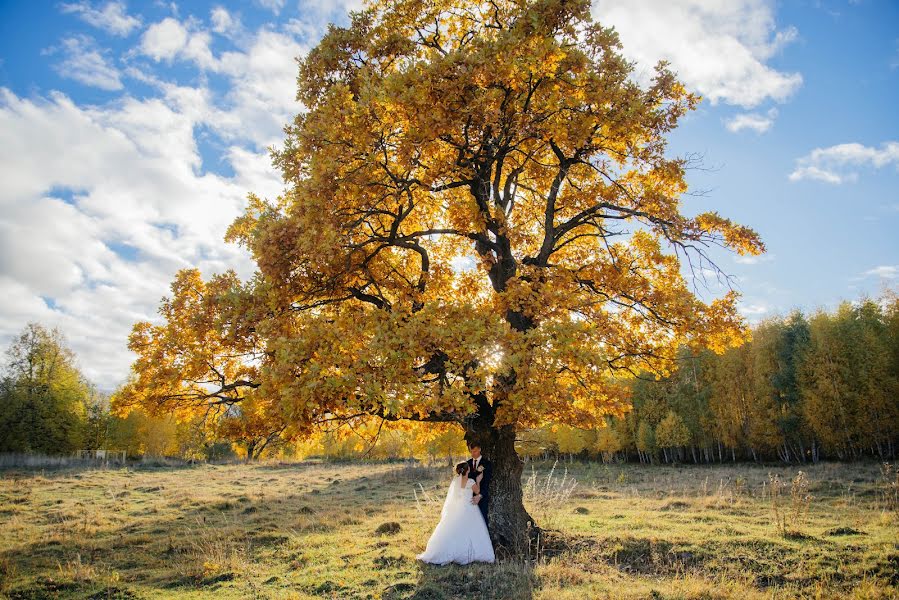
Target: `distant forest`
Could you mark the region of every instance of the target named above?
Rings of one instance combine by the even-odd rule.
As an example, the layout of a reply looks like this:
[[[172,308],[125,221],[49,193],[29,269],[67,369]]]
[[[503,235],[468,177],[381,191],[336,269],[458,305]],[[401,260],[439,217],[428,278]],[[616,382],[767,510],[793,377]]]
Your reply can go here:
[[[562,453],[587,454],[598,453],[608,460],[683,462],[699,463],[746,460],[815,461],[824,458],[845,460],[868,456],[883,460],[895,458],[899,441],[899,302],[894,294],[877,301],[866,298],[856,303],[844,302],[832,313],[820,311],[809,317],[800,312],[764,321],[754,327],[751,341],[722,354],[681,352],[678,369],[668,377],[656,378],[646,374],[632,381],[632,411],[622,419],[608,419],[608,428],[591,431],[562,427],[532,432],[532,444]]]

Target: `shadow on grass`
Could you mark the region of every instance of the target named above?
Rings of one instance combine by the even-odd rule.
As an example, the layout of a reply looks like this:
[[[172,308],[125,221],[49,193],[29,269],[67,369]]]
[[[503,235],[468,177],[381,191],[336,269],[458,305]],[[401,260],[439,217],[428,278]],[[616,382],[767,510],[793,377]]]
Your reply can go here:
[[[401,582],[388,587],[383,594],[383,600],[447,600],[451,598],[475,598],[487,600],[500,600],[513,599],[528,600],[532,599],[536,580],[532,567],[528,563],[509,561],[500,561],[494,564],[476,563],[462,566],[453,564],[441,566],[417,563],[419,570],[418,579],[415,583]]]

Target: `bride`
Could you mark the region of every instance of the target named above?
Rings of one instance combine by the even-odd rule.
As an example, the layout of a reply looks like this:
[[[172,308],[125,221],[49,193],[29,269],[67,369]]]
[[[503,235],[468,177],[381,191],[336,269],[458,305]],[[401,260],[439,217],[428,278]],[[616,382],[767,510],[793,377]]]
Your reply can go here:
[[[469,466],[465,461],[455,467],[456,474],[450,484],[439,521],[428,542],[424,553],[417,555],[418,559],[428,563],[443,565],[451,562],[466,564],[477,561],[494,563],[495,557],[494,552],[486,524],[477,504],[472,503],[473,494],[478,493],[480,480],[468,479]]]

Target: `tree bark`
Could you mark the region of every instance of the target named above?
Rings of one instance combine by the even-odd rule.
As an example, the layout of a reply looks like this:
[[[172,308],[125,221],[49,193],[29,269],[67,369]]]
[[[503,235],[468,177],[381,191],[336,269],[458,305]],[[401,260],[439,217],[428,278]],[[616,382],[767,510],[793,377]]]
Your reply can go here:
[[[519,557],[527,556],[531,540],[535,538],[539,529],[524,507],[522,483],[523,462],[515,450],[515,428],[511,425],[494,427],[489,411],[484,411],[466,424],[465,442],[480,444],[482,452],[492,463],[493,474],[489,487],[489,503],[488,510],[490,534],[498,554]]]
[[[534,521],[524,508],[521,478],[523,469],[523,464],[514,447],[515,431],[513,427],[508,426],[498,430],[495,444],[492,450],[494,454],[494,470],[490,490],[489,518],[497,546],[504,548],[514,555],[522,556],[527,554],[531,538],[535,536],[537,531]]]
[[[247,463],[254,462],[255,458],[254,454],[257,443],[254,441],[248,441],[246,448],[246,455],[245,462]]]

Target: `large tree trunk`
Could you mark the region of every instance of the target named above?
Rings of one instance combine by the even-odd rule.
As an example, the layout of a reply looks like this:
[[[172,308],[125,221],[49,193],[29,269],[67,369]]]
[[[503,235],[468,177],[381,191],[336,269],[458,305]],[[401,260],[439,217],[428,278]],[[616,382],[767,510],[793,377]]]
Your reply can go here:
[[[496,545],[505,549],[512,554],[520,556],[526,555],[529,547],[529,540],[537,534],[534,521],[524,508],[523,501],[522,476],[523,464],[514,447],[515,431],[513,427],[507,426],[496,431],[494,447],[488,450],[492,453],[493,469],[493,476],[490,488],[489,518]]]
[[[492,477],[489,487],[489,529],[496,551],[500,555],[527,557],[530,545],[530,540],[534,539],[539,531],[534,521],[524,508],[522,482],[523,462],[515,450],[515,428],[511,425],[496,427],[492,424],[492,416],[489,410],[485,410],[466,423],[465,442],[480,444],[483,455],[492,462]]]
[[[248,463],[252,462],[256,459],[254,455],[256,450],[257,442],[254,440],[248,440],[246,443],[246,455],[245,462]]]

